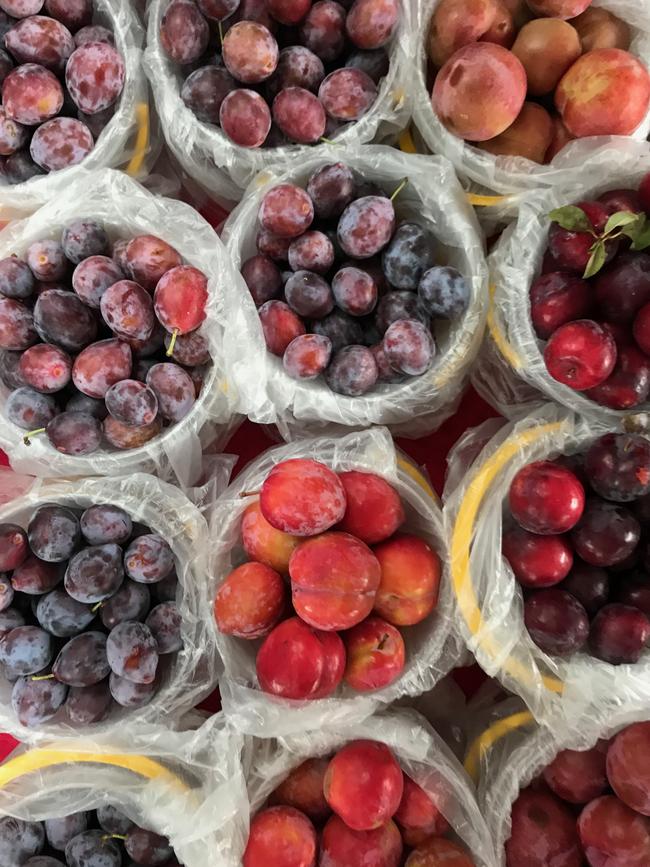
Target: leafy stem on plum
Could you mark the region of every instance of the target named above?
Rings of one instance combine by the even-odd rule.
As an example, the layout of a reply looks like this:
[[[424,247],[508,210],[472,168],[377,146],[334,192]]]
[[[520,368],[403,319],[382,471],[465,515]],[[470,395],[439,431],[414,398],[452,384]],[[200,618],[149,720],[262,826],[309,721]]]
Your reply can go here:
[[[632,240],[631,249],[635,251],[642,250],[650,246],[650,222],[645,214],[626,211],[620,211],[610,215],[602,232],[598,232],[583,209],[574,205],[568,205],[552,210],[548,215],[551,221],[558,223],[565,230],[575,232],[585,232],[596,238],[590,249],[590,257],[583,275],[586,280],[599,272],[607,261],[607,252],[606,243],[624,235]]]

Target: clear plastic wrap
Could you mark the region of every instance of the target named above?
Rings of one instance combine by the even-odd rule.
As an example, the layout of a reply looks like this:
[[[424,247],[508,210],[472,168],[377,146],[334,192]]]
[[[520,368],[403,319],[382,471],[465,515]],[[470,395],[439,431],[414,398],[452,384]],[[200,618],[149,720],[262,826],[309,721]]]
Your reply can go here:
[[[650,720],[647,701],[638,701],[634,696],[626,696],[625,701],[617,707],[607,709],[607,713],[598,713],[586,721],[581,731],[570,734],[539,726],[517,714],[504,718],[500,726],[491,726],[482,737],[487,747],[483,753],[478,797],[481,810],[492,836],[498,867],[506,867],[504,846],[511,834],[511,810],[521,788],[527,786],[563,750],[587,750],[595,746],[599,739],[609,739],[631,723]]]
[[[296,145],[271,148],[249,149],[233,144],[218,126],[200,122],[179,96],[183,80],[182,68],[168,57],[160,42],[160,23],[170,0],[151,0],[148,9],[147,46],[144,56],[144,67],[151,84],[164,136],[168,146],[188,175],[221,202],[234,204],[240,201],[242,192],[259,172],[269,169],[286,170],[328,150],[325,145],[308,146]],[[408,0],[402,0],[402,13],[398,29],[389,47],[390,67],[387,76],[380,81],[378,97],[372,107],[359,121],[345,126],[336,136],[336,145],[347,154],[370,142],[392,140],[407,125],[411,109],[410,101],[411,85],[409,48],[411,44],[411,12]]]
[[[456,479],[465,468],[465,474],[455,488],[446,491],[445,522],[449,544],[451,580],[457,607],[459,628],[479,664],[489,675],[497,677],[508,690],[522,697],[538,721],[553,727],[558,733],[584,730],[589,720],[596,717],[605,719],[608,712],[626,702],[650,700],[650,649],[645,649],[638,663],[613,666],[581,651],[566,659],[546,654],[530,638],[523,621],[523,593],[501,551],[502,513],[512,479],[518,470],[532,461],[581,452],[596,438],[612,430],[610,426],[576,416],[560,407],[547,404],[521,420],[507,424],[487,443],[471,466],[463,462],[463,455],[453,450],[449,460]],[[465,449],[472,438],[471,431],[463,440]]]
[[[240,850],[245,837],[241,827],[241,816],[247,813],[246,787],[241,765],[242,739],[226,726],[222,714],[211,718],[196,731],[173,732],[151,725],[61,743],[49,742],[40,749],[18,749],[0,767],[0,813],[29,821],[41,821],[112,804],[140,826],[167,836],[180,862],[186,867],[209,867],[230,862],[233,849]]]
[[[360,722],[334,728],[321,727],[304,735],[278,740],[255,740],[245,750],[251,816],[263,807],[265,800],[292,770],[308,758],[330,755],[350,741],[357,739],[370,739],[385,743],[394,753],[404,772],[426,791],[447,820],[460,842],[469,850],[477,867],[494,867],[495,863],[491,839],[477,805],[470,781],[459,762],[438,735],[421,715],[412,710],[382,712]]]
[[[437,324],[436,338],[439,354],[431,370],[400,385],[381,385],[363,397],[352,398],[333,393],[324,381],[300,382],[286,375],[281,360],[266,350],[261,324],[253,300],[245,285],[234,309],[228,312],[229,322],[237,323],[226,335],[227,365],[242,392],[256,394],[255,407],[248,417],[259,423],[276,423],[285,439],[312,434],[340,432],[345,427],[361,428],[376,424],[387,425],[397,435],[415,437],[430,433],[454,412],[482,338],[487,305],[487,282],[483,242],[476,218],[450,164],[442,158],[407,155],[390,148],[369,146],[359,155],[333,148],[305,159],[294,169],[278,175],[268,172],[258,177],[227,221],[222,236],[236,268],[254,254],[260,200],[271,187],[286,182],[304,184],[313,172],[323,166],[341,160],[368,180],[395,190],[406,175],[409,182],[396,199],[397,216],[426,224],[443,247],[441,259],[458,269],[470,282],[472,293],[469,308],[457,322]]]
[[[144,177],[157,149],[150,112],[148,83],[142,66],[144,32],[131,0],[94,0],[94,23],[103,24],[113,31],[117,48],[124,58],[126,70],[125,84],[114,114],[97,140],[94,148],[81,164],[34,178],[16,185],[7,185],[0,181],[0,217],[10,219],[30,212],[40,205],[56,198],[87,171],[110,167],[123,169],[135,177]]]
[[[362,719],[378,708],[404,695],[417,695],[428,690],[457,664],[462,650],[452,620],[452,599],[446,563],[446,552],[439,506],[427,480],[408,459],[397,452],[387,431],[378,428],[370,431],[350,434],[342,438],[309,440],[268,450],[243,472],[218,501],[211,522],[212,556],[211,571],[218,587],[232,569],[246,559],[240,538],[242,512],[256,499],[248,492],[257,491],[274,465],[290,458],[308,457],[323,462],[337,471],[356,469],[380,474],[399,491],[407,515],[406,530],[420,535],[437,551],[444,566],[437,608],[421,623],[403,630],[406,647],[406,665],[400,677],[387,687],[370,693],[360,693],[344,687],[332,698],[308,701],[285,700],[262,692],[256,687],[255,658],[260,643],[242,640],[222,634],[213,626],[215,637],[226,670],[220,684],[224,712],[237,730],[263,737],[274,737]]]
[[[77,218],[91,216],[103,224],[112,240],[147,233],[162,237],[176,248],[186,261],[202,270],[208,278],[209,296],[206,319],[200,329],[208,341],[213,361],[198,399],[184,420],[163,430],[160,435],[138,448],[122,451],[101,447],[96,452],[80,457],[65,455],[55,450],[45,436],[33,437],[29,446],[23,443],[23,432],[4,417],[3,408],[10,390],[0,384],[0,446],[6,453],[14,470],[38,476],[122,475],[134,472],[152,472],[185,485],[193,484],[201,471],[202,449],[210,445],[218,449],[223,446],[239,422],[236,412],[240,400],[227,373],[223,342],[227,318],[225,314],[228,296],[237,297],[237,284],[241,279],[232,266],[222,244],[212,229],[189,205],[173,200],[155,196],[120,172],[106,171],[79,175],[76,182],[26,219],[14,222],[0,235],[0,259],[15,253],[20,256],[33,241],[45,238],[59,238],[64,227]]]
[[[496,157],[473,146],[448,131],[438,118],[431,105],[431,92],[427,85],[427,58],[425,44],[431,18],[439,0],[411,0],[415,34],[410,56],[415,57],[415,70],[413,86],[413,119],[418,132],[431,152],[445,156],[453,163],[460,175],[487,189],[503,194],[533,192],[543,187],[570,184],[576,166],[588,166],[594,171],[598,171],[603,147],[622,147],[629,138],[622,136],[593,136],[572,141],[559,152],[548,165],[541,165],[524,157],[502,156]],[[650,3],[646,0],[594,0],[593,6],[605,9],[630,24],[632,40],[629,50],[650,67]],[[650,111],[633,135],[634,140],[643,141],[650,130]]]
[[[550,223],[548,215],[555,207],[595,198],[609,190],[636,186],[644,175],[650,171],[650,146],[628,140],[620,147],[602,149],[595,161],[576,169],[572,181],[530,197],[521,203],[516,222],[509,226],[488,259],[493,296],[487,322],[486,337],[472,376],[474,385],[483,396],[504,415],[515,417],[530,411],[535,403],[550,399],[599,422],[615,425],[626,417],[650,410],[650,401],[628,411],[612,410],[598,404],[586,396],[554,380],[547,371],[543,356],[544,342],[535,337],[530,314],[529,289],[540,268],[545,251]]]
[[[156,721],[173,728],[182,715],[197,704],[214,689],[222,668],[213,637],[208,555],[209,540],[207,523],[195,505],[178,489],[151,476],[135,473],[128,476],[77,480],[36,480],[28,491],[0,507],[0,523],[10,522],[26,527],[32,512],[44,503],[57,503],[75,509],[84,509],[95,503],[110,503],[124,508],[134,521],[142,523],[161,535],[169,544],[175,557],[179,588],[177,600],[182,616],[183,648],[163,667],[160,687],[149,705],[139,709],[127,710],[114,705],[105,721],[88,727],[88,731],[109,737],[127,725]],[[11,684],[0,675],[0,730],[12,734],[25,743],[36,743],[46,738],[79,735],[79,730],[69,725],[62,710],[51,721],[36,728],[26,728],[19,723],[11,705]],[[230,461],[226,460],[220,469],[215,468],[213,477],[217,487],[223,488],[227,482]]]

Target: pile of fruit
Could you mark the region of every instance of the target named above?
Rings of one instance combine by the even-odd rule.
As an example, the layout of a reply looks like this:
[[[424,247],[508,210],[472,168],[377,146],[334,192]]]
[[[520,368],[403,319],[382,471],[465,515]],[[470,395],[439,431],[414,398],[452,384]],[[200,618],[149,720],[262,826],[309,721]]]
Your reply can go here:
[[[167,838],[135,825],[123,812],[110,805],[98,807],[96,812],[80,812],[39,822],[30,822],[8,816],[0,817],[0,861],[4,867],[88,867],[121,867],[127,863],[132,867],[181,867]]]
[[[264,639],[257,653],[256,667],[259,686],[265,692],[288,699],[315,700],[332,695],[343,682],[356,691],[370,691],[386,687],[399,677],[405,665],[406,649],[399,627],[409,627],[425,620],[437,605],[441,571],[439,557],[426,542],[415,535],[398,532],[406,517],[399,495],[383,478],[371,473],[355,471],[336,473],[322,463],[308,459],[291,459],[276,465],[263,483],[257,500],[244,511],[241,527],[242,545],[250,561],[236,568],[224,579],[215,599],[215,619],[220,632],[245,640]],[[291,604],[285,578],[290,576]]]
[[[642,124],[650,106],[650,75],[645,64],[629,51],[631,35],[628,25],[603,8],[593,7],[590,0],[440,0],[434,9],[427,40],[427,52],[433,68],[432,107],[442,124],[453,134],[491,154],[526,157],[538,163],[548,162],[572,139],[603,135],[630,135]]]
[[[67,455],[88,455],[104,444],[120,451],[140,447],[159,434],[164,426],[178,423],[190,412],[199,394],[210,357],[207,341],[197,330],[205,318],[207,279],[200,270],[183,264],[180,254],[166,242],[149,234],[111,243],[105,229],[94,220],[80,220],[66,227],[60,239],[32,242],[21,259],[15,255],[0,261],[0,378],[10,392],[3,411],[8,419],[25,433],[25,444],[43,433],[55,449]]]
[[[536,336],[547,341],[544,351],[544,360],[550,376],[607,408],[618,410],[631,409],[644,403],[650,393],[650,177],[648,173],[636,189],[619,189],[606,192],[594,201],[583,201],[556,209],[549,215],[553,219],[540,275],[530,287],[530,314]]]
[[[265,0],[172,0],[161,21],[160,39],[167,56],[190,71],[180,90],[183,101],[202,122],[218,125],[231,142],[244,148],[275,147],[292,143],[313,144],[335,135],[342,126],[356,121],[369,111],[377,99],[379,82],[388,73],[389,57],[386,49],[394,35],[400,20],[400,0],[357,0],[344,6],[331,0]]]
[[[277,862],[276,853],[283,852],[282,863],[298,867],[374,867],[471,867],[475,862],[461,845],[446,838],[450,826],[427,792],[403,772],[393,752],[383,743],[370,740],[351,741],[330,758],[308,760],[295,769],[270,796],[269,805],[253,818],[242,867],[264,867]]]
[[[523,467],[513,479],[509,493],[510,513],[515,523],[505,527],[501,548],[525,594],[524,621],[532,640],[547,653],[566,657],[582,649],[613,665],[638,662],[650,638],[650,550],[644,532],[650,522],[650,440],[641,435],[609,433],[595,440],[585,453],[550,461],[537,461]]]
[[[259,211],[258,253],[243,264],[242,273],[258,310],[268,351],[282,358],[285,372],[296,380],[313,380],[323,374],[331,391],[348,396],[362,396],[381,383],[400,383],[429,370],[434,361],[436,345],[433,333],[437,320],[452,321],[462,316],[470,302],[470,283],[454,268],[434,264],[438,252],[436,241],[427,227],[412,221],[398,221],[394,202],[405,182],[390,192],[360,177],[341,162],[323,166],[311,175],[304,189],[288,182],[272,188],[264,196]]]
[[[105,720],[115,703],[124,708],[141,708],[150,702],[160,686],[162,672],[161,655],[176,654],[182,647],[180,613],[176,604],[177,583],[173,551],[161,536],[134,522],[121,507],[97,503],[79,514],[64,506],[45,504],[33,511],[26,530],[12,523],[0,524],[0,607],[0,661],[3,676],[13,684],[12,705],[20,724],[33,728],[53,718],[79,727]]]
[[[639,722],[626,727],[609,741],[601,740],[591,749],[582,751],[564,750],[554,760],[531,785],[522,791],[512,807],[512,832],[505,846],[507,867],[561,867],[582,867],[587,863],[593,867],[648,867],[650,859],[650,722]]]
[[[113,33],[102,25],[93,25],[93,0],[1,0],[0,5],[0,82],[3,90],[0,111],[0,177],[12,184],[78,164],[92,151],[95,141],[113,115],[125,83],[125,62],[115,45]]]

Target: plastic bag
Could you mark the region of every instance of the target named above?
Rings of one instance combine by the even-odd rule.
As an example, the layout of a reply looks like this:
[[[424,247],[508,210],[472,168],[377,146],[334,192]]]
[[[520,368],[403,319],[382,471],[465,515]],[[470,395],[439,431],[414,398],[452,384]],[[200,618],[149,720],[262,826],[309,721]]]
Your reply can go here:
[[[401,710],[377,714],[361,722],[334,728],[321,727],[304,735],[278,740],[254,740],[246,763],[251,818],[263,806],[266,799],[291,771],[308,758],[328,756],[354,739],[370,739],[385,743],[394,753],[404,772],[426,791],[450,825],[460,842],[469,850],[477,867],[492,867],[495,863],[491,839],[477,805],[470,781],[456,758],[422,716],[414,711]]]
[[[126,722],[131,730],[134,723],[161,721],[172,728],[184,713],[197,704],[215,688],[218,676],[222,668],[212,636],[208,550],[209,541],[207,523],[198,510],[178,489],[151,476],[135,473],[125,477],[99,478],[68,481],[36,480],[29,491],[0,508],[0,523],[14,523],[26,527],[32,512],[44,503],[57,503],[75,509],[84,509],[95,503],[110,503],[124,508],[135,522],[143,523],[164,538],[169,544],[175,557],[179,589],[177,601],[182,615],[183,646],[163,673],[160,687],[148,706],[130,711],[114,705],[106,720],[87,728],[93,735],[107,733],[107,737],[123,728]],[[79,735],[79,730],[71,726],[62,710],[52,721],[35,728],[26,728],[19,723],[11,705],[12,685],[0,676],[0,730],[14,735],[23,742],[34,743],[53,737]],[[219,484],[226,482],[228,463]]]
[[[506,719],[490,748],[483,753],[481,781],[479,787],[479,802],[483,816],[491,832],[499,867],[506,867],[504,847],[511,834],[511,809],[521,790],[534,780],[553,760],[559,752],[566,749],[583,751],[594,747],[599,739],[609,739],[631,723],[650,720],[647,701],[639,702],[630,694],[620,706],[608,709],[606,714],[598,714],[586,721],[583,730],[570,735],[533,724],[531,720],[525,721],[518,714]],[[492,732],[487,730],[487,740],[492,741]]]
[[[416,39],[411,51],[415,61],[413,116],[416,128],[430,150],[451,160],[460,175],[487,189],[503,194],[533,192],[539,188],[570,184],[576,167],[590,167],[593,172],[597,172],[601,164],[603,148],[620,148],[630,139],[624,136],[593,136],[572,141],[547,165],[541,165],[524,157],[504,156],[497,157],[475,147],[449,132],[438,118],[431,105],[431,90],[427,85],[427,66],[426,41],[432,15],[439,0],[412,0]],[[606,9],[629,24],[632,32],[632,41],[629,50],[650,67],[650,5],[647,0],[594,0],[593,6]],[[642,142],[650,130],[650,110],[641,124],[631,137]],[[513,202],[513,214],[517,205]]]
[[[150,115],[148,86],[142,65],[142,54],[144,31],[130,0],[94,0],[94,23],[105,25],[114,33],[116,47],[124,58],[126,73],[124,87],[113,116],[97,140],[93,149],[81,164],[34,178],[16,185],[7,185],[0,181],[0,216],[6,220],[28,213],[38,206],[56,198],[86,172],[107,167],[121,168],[134,177],[145,177],[150,163],[154,158],[158,148],[153,120]]]
[[[598,404],[586,396],[554,380],[547,371],[543,356],[544,343],[535,336],[530,315],[529,289],[540,268],[545,251],[550,223],[547,214],[556,207],[596,198],[607,190],[637,186],[641,178],[650,171],[650,150],[647,143],[627,141],[622,148],[602,150],[595,162],[577,172],[572,183],[532,196],[522,204],[517,221],[507,229],[488,260],[494,293],[485,340],[473,376],[474,385],[487,400],[504,414],[512,417],[524,414],[541,401],[551,399],[581,414],[610,425],[618,424],[626,417],[650,409],[650,401],[627,411],[612,410]]]
[[[455,266],[470,282],[472,293],[469,307],[462,318],[450,324],[437,323],[435,335],[439,351],[437,363],[425,374],[398,385],[381,385],[363,397],[352,398],[333,393],[324,381],[300,382],[286,375],[281,360],[266,350],[261,324],[252,298],[245,285],[236,310],[228,311],[229,322],[237,318],[237,326],[226,333],[228,366],[242,391],[257,397],[250,419],[260,423],[276,423],[286,440],[309,434],[341,432],[342,427],[364,428],[377,423],[389,426],[394,434],[416,438],[432,431],[454,412],[482,338],[487,304],[487,285],[483,243],[476,219],[450,164],[442,158],[407,155],[385,147],[367,147],[359,156],[335,148],[303,160],[296,168],[281,175],[268,173],[255,179],[238,208],[228,218],[222,236],[236,268],[256,252],[257,217],[261,199],[270,188],[285,182],[305,184],[310,175],[324,165],[342,161],[369,181],[377,182],[388,191],[395,190],[406,175],[409,182],[396,199],[397,216],[426,224],[442,245],[445,263]]]
[[[220,499],[214,511],[211,523],[212,555],[211,571],[218,587],[233,568],[246,560],[240,538],[241,519],[244,511],[256,499],[248,492],[257,491],[274,465],[288,459],[302,457],[318,460],[338,471],[356,469],[380,474],[399,492],[407,515],[405,529],[423,537],[438,553],[444,566],[437,608],[421,623],[403,630],[406,647],[406,665],[399,678],[383,689],[364,694],[344,687],[332,698],[308,701],[293,701],[266,694],[256,687],[255,658],[259,644],[221,634],[214,625],[215,639],[225,666],[225,676],[219,681],[224,711],[237,730],[263,737],[273,737],[361,719],[403,695],[416,695],[430,689],[457,663],[461,650],[452,622],[452,605],[440,511],[435,497],[426,479],[407,459],[397,452],[386,429],[375,429],[335,439],[316,439],[268,450],[241,473]]]
[[[18,749],[0,767],[0,813],[29,821],[41,821],[112,804],[138,825],[168,837],[178,859],[186,867],[209,867],[227,862],[233,848],[241,849],[243,835],[239,816],[247,811],[246,787],[241,765],[242,739],[226,726],[222,714],[206,721],[198,731],[172,732],[157,726],[145,725],[91,738],[81,738],[63,743],[49,742],[40,749]]]
[[[249,149],[233,144],[218,126],[201,122],[181,99],[180,92],[186,71],[167,56],[160,43],[160,24],[170,0],[152,0],[148,10],[147,47],[144,56],[144,67],[152,87],[156,105],[167,144],[186,172],[222,203],[234,204],[240,201],[243,192],[258,172],[273,168],[277,170],[287,169],[328,151],[327,147],[294,145],[271,148]],[[346,155],[373,141],[386,141],[394,138],[406,125],[410,116],[411,69],[408,50],[411,43],[411,11],[407,0],[402,0],[402,13],[400,23],[390,46],[390,66],[387,76],[380,82],[378,97],[369,111],[357,122],[346,125],[336,136],[336,143]]]
[[[200,472],[203,448],[215,442],[217,448],[223,447],[240,420],[235,414],[239,398],[226,372],[223,344],[225,324],[224,311],[227,296],[236,294],[236,284],[241,278],[236,274],[220,241],[211,228],[191,207],[181,202],[154,196],[122,173],[108,170],[101,172],[80,174],[76,182],[26,219],[12,223],[0,236],[0,259],[15,253],[21,256],[31,242],[45,238],[59,238],[64,227],[80,217],[94,217],[103,224],[112,240],[147,233],[162,237],[176,248],[186,261],[202,270],[208,278],[209,299],[206,319],[200,330],[208,340],[213,361],[199,397],[184,420],[163,430],[158,436],[139,448],[122,451],[102,447],[89,455],[77,457],[57,452],[44,435],[32,438],[28,447],[23,441],[24,432],[7,420],[2,411],[10,390],[0,383],[0,446],[6,453],[14,470],[38,476],[119,475],[135,472],[153,472],[184,485],[192,484]]]
[[[613,666],[597,659],[586,652],[575,653],[569,658],[554,657],[543,652],[530,638],[523,621],[523,593],[501,551],[502,509],[507,500],[510,484],[517,471],[532,461],[581,452],[612,427],[576,416],[560,407],[548,404],[523,419],[506,425],[488,442],[456,488],[446,492],[445,525],[449,539],[451,582],[457,604],[459,629],[482,669],[499,680],[508,690],[522,697],[538,721],[553,727],[556,732],[583,730],[589,720],[635,697],[644,697],[650,702],[650,650],[646,649],[637,664]],[[454,450],[449,459],[452,466],[460,459]]]

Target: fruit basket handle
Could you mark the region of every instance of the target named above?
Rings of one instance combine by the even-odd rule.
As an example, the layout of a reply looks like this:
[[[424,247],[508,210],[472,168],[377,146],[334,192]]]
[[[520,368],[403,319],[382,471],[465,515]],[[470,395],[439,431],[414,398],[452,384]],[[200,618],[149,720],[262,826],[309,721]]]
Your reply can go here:
[[[147,103],[137,103],[135,109],[135,115],[138,128],[134,148],[134,152],[132,157],[126,168],[126,173],[132,177],[136,177],[140,172],[144,159],[149,147],[150,129],[150,123],[149,108]]]
[[[472,742],[467,752],[464,763],[465,769],[475,784],[478,784],[481,761],[484,755],[502,738],[511,732],[535,722],[534,717],[529,711],[522,711],[499,720],[494,723]]]
[[[521,449],[530,445],[542,436],[559,432],[568,422],[562,421],[536,426],[510,437],[487,459],[469,483],[459,507],[452,531],[450,550],[450,559],[452,586],[460,612],[471,635],[476,636],[481,633],[480,642],[481,650],[496,659],[500,653],[500,649],[493,635],[484,632],[485,627],[482,614],[471,579],[470,551],[476,520],[484,498],[494,480],[503,470],[506,464],[518,454]],[[504,672],[520,682],[526,682],[530,677],[530,671],[520,662],[509,656],[503,665]],[[549,691],[559,694],[563,692],[565,682],[554,676],[542,675],[542,682]]]
[[[65,763],[87,763],[111,765],[122,768],[149,780],[156,780],[168,784],[178,792],[186,796],[191,795],[191,789],[177,776],[156,761],[140,755],[100,753],[90,753],[81,751],[50,749],[38,749],[29,751],[11,759],[0,767],[0,789],[24,775]]]

